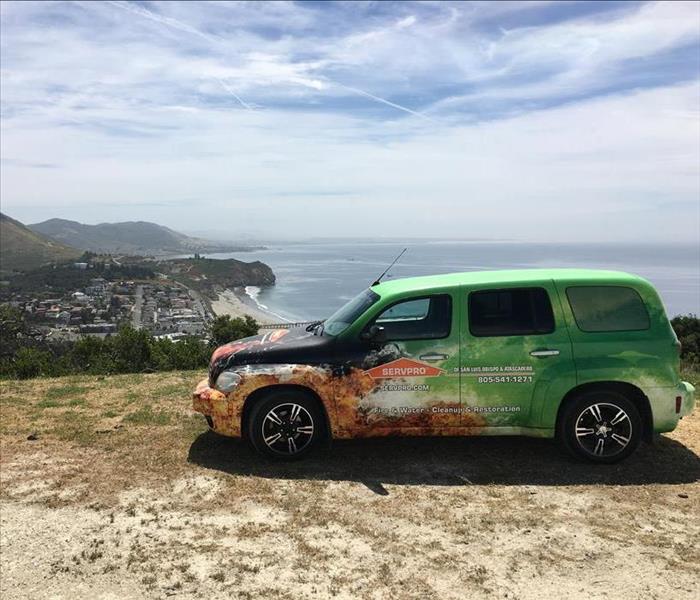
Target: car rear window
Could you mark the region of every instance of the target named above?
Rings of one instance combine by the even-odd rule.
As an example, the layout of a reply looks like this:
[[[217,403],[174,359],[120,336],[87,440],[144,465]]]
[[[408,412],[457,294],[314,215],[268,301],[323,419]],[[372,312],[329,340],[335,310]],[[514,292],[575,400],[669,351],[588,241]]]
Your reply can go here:
[[[645,305],[637,291],[632,288],[620,286],[576,286],[567,288],[566,293],[578,328],[585,332],[602,332],[647,330],[650,326],[649,316]]]
[[[551,303],[547,291],[543,288],[520,288],[516,289],[485,290],[471,293],[469,297],[469,327],[471,334],[478,337],[515,336],[544,334],[554,332],[554,320]]]

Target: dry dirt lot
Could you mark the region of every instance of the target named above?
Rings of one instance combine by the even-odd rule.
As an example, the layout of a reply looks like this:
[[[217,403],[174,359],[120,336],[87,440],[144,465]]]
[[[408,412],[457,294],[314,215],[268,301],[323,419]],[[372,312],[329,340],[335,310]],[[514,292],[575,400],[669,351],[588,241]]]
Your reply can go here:
[[[700,580],[700,416],[697,411],[677,430],[618,466],[595,467],[571,461],[550,441],[512,438],[390,439],[338,442],[329,452],[298,464],[276,464],[261,460],[242,444],[207,432],[201,417],[191,414],[189,394],[201,372],[106,377],[83,377],[0,383],[1,504],[0,591],[1,598],[254,598],[564,598],[696,598]]]

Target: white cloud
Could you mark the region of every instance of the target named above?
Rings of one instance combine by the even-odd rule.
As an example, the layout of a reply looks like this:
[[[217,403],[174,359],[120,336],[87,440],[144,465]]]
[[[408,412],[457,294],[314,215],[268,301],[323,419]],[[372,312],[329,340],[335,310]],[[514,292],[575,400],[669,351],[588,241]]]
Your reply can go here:
[[[73,214],[92,214],[92,221],[106,218],[98,205],[123,203],[118,214],[127,215],[129,203],[173,202],[172,212],[153,208],[147,217],[179,227],[201,214],[200,227],[229,222],[238,232],[247,228],[280,235],[292,224],[302,225],[312,219],[326,234],[407,235],[568,239],[667,239],[670,230],[674,240],[696,239],[698,222],[693,220],[692,202],[697,201],[700,124],[695,107],[699,91],[696,84],[667,89],[642,92],[482,124],[418,131],[408,138],[396,141],[367,141],[367,125],[361,120],[309,113],[296,115],[291,123],[286,112],[271,110],[259,112],[213,110],[179,111],[174,122],[172,109],[152,108],[132,123],[136,129],[164,128],[158,137],[105,138],[101,131],[66,129],[58,141],[52,128],[7,130],[3,138],[3,155],[32,156],[36,162],[60,162],[63,168],[37,171],[19,166],[8,167],[3,182],[3,198],[11,197],[13,207],[44,206],[48,197],[59,215],[63,207]],[[129,113],[113,107],[93,116],[109,121],[125,119]],[[688,203],[682,219],[676,211],[664,212],[657,207],[674,202]],[[391,132],[380,126],[374,133],[392,140]],[[239,222],[240,213],[250,215],[245,223]]]
[[[404,4],[389,16],[375,17],[371,6],[342,5],[347,22],[323,12],[287,3],[155,3],[148,6],[96,4],[41,5],[2,4],[2,196],[4,210],[28,222],[59,215],[91,221],[140,218],[189,229],[196,218],[231,224],[237,231],[254,230],[276,235],[295,224],[298,234],[414,235],[535,239],[665,239],[671,229],[675,240],[697,240],[700,150],[700,116],[697,78],[660,72],[649,85],[616,85],[615,75],[629,60],[649,59],[699,41],[698,6],[655,3],[597,16],[486,31],[478,21],[533,10],[533,4]]]
[[[567,93],[581,93],[605,84],[614,84],[611,78],[620,76],[614,67],[631,60],[652,56],[675,47],[698,42],[700,38],[700,2],[655,2],[628,13],[624,17],[606,20],[581,19],[545,27],[527,27],[507,32],[500,39],[490,43],[487,52],[488,60],[475,72],[471,64],[464,77],[472,77],[482,85],[478,90],[470,94],[442,101],[438,107],[455,106],[458,102],[467,99],[545,98]],[[515,83],[506,77],[512,73],[524,73],[530,68],[533,72],[533,81]],[[551,71],[554,75],[540,80],[536,76],[540,70]]]

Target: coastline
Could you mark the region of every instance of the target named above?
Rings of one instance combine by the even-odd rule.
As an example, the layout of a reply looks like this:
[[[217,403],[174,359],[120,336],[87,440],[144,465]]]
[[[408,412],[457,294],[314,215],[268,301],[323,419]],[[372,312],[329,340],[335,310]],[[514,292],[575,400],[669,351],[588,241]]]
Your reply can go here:
[[[224,315],[228,315],[232,317],[243,317],[247,315],[254,318],[260,325],[278,323],[283,320],[273,314],[266,312],[252,304],[252,300],[246,293],[244,288],[225,289],[216,300],[211,301],[211,307],[213,311],[217,316]]]

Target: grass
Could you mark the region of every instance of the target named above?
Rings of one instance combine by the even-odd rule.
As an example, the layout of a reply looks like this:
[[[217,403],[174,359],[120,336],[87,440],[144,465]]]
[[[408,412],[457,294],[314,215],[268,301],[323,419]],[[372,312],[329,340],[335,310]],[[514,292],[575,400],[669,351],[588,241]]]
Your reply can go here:
[[[487,598],[497,592],[523,598],[571,595],[622,575],[628,596],[693,597],[700,558],[695,541],[700,527],[700,497],[696,480],[700,414],[693,415],[653,447],[645,445],[629,462],[603,469],[572,462],[547,440],[492,439],[366,440],[336,443],[331,452],[293,464],[264,462],[244,445],[206,432],[205,420],[192,412],[189,394],[204,373],[195,371],[104,377],[87,376],[0,383],[0,448],[3,512],[21,528],[43,528],[37,557],[21,552],[25,532],[10,539],[6,555],[33,576],[32,563],[51,555],[57,591],[63,583],[66,597],[72,597],[88,577],[118,598],[126,589],[108,589],[115,581],[142,591],[143,597],[164,597],[181,590],[181,596],[289,597],[290,584],[296,596],[313,597]],[[60,555],[69,529],[76,559]],[[697,369],[683,372],[685,380],[700,384]],[[46,574],[36,567],[38,586]],[[26,439],[29,432],[37,432],[37,440]],[[53,531],[51,522],[64,519]]]
[[[124,451],[125,446],[137,448],[144,429],[161,429],[170,425],[171,446],[178,447],[178,441],[189,442],[206,428],[201,418],[191,412],[190,393],[203,374],[200,370],[168,373],[107,376],[82,375],[60,378],[41,378],[23,381],[0,381],[0,433],[4,435],[16,434],[18,440],[25,440],[30,433],[37,434],[40,440],[54,440],[73,443],[81,447],[105,448],[105,441],[109,441],[109,448]],[[134,458],[138,461],[147,460],[136,452]]]
[[[49,400],[57,400],[67,398],[73,396],[83,396],[93,389],[87,386],[71,384],[73,385],[66,385],[48,388],[45,393],[45,398]]]
[[[191,390],[184,389],[182,382],[178,382],[173,384],[159,386],[153,390],[151,396],[157,398],[176,400],[185,396],[189,397]]]
[[[56,400],[46,399],[47,400],[42,400],[37,403],[36,407],[40,409],[51,408],[56,408],[62,406],[62,404]]]
[[[73,442],[81,446],[89,446],[93,444],[96,438],[95,423],[93,419],[84,417],[77,418],[73,415],[69,413],[63,413],[55,422],[53,426],[45,432],[51,435],[56,436],[59,440]]]
[[[104,377],[86,375],[49,379],[43,378],[27,381],[0,381],[0,399],[3,419],[0,423],[0,433],[29,430],[66,441],[73,441],[82,446],[95,442],[94,429],[114,427],[114,423],[100,425],[106,419],[139,428],[177,427],[173,434],[191,440],[193,435],[205,430],[203,420],[190,409],[190,392],[203,375],[203,371],[178,371],[151,375],[133,374]],[[682,377],[700,389],[700,368],[683,368]]]
[[[162,410],[154,411],[151,405],[145,405],[134,412],[130,413],[124,417],[124,422],[142,425],[154,425],[159,426],[171,424],[171,416],[166,411]]]
[[[82,398],[75,398],[65,403],[52,399],[46,399],[39,401],[36,405],[37,408],[42,409],[48,408],[71,407],[82,407],[86,405],[86,400]]]
[[[35,404],[36,408],[41,410],[51,408],[71,407],[72,408],[86,406],[86,395],[94,389],[87,386],[70,384],[72,385],[60,385],[53,387],[49,387],[42,392],[42,399]],[[67,402],[63,400],[70,398]]]

